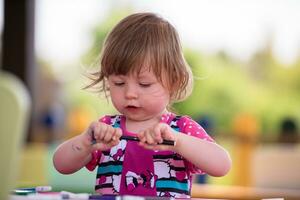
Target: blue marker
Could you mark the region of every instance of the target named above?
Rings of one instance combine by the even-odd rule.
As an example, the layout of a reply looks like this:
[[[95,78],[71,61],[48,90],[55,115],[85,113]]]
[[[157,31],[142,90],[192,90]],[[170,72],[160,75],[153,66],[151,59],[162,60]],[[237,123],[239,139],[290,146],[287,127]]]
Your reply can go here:
[[[44,192],[49,192],[53,189],[52,188],[51,186],[36,186],[38,187],[24,188],[18,188],[13,191],[14,194],[21,195],[26,195],[31,193]]]

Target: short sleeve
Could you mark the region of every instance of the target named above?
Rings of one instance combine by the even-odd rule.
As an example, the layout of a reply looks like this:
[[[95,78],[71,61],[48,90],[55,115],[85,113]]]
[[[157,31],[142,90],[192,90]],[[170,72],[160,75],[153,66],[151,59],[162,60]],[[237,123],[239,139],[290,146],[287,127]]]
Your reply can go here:
[[[97,166],[99,161],[101,157],[101,154],[103,154],[99,151],[97,150],[91,153],[92,158],[90,162],[85,166],[89,171],[93,171],[96,167]]]
[[[179,125],[180,132],[204,140],[211,142],[215,142],[206,132],[200,125],[189,117],[187,116],[182,116],[177,123],[178,127]],[[195,165],[188,161],[186,161],[186,165],[190,172],[196,174],[205,174],[205,172],[195,166]],[[197,152],[200,153],[202,152]]]
[[[100,160],[102,153],[102,152],[97,150],[93,152],[92,151],[91,156],[92,158],[90,162],[85,166],[89,171],[93,171],[97,166]],[[105,116],[101,118],[100,117],[99,122],[102,122],[107,124],[111,124],[111,120],[109,116]]]

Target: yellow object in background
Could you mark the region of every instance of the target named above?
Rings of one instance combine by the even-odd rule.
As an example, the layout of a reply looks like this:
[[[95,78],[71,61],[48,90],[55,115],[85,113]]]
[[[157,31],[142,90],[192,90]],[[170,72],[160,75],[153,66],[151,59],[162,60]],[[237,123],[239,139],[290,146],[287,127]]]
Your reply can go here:
[[[93,114],[92,116],[93,111],[92,110],[87,108],[88,107],[81,106],[83,107],[77,107],[73,109],[72,110],[69,115],[68,118],[68,122],[69,132],[67,136],[67,138],[70,138],[82,133],[89,125],[93,120]]]
[[[240,114],[235,117],[233,121],[233,130],[235,135],[247,141],[256,140],[258,135],[259,128],[258,125],[257,120],[254,116],[250,114],[244,113],[245,114]]]
[[[47,144],[43,143],[28,143],[24,148],[21,155],[20,168],[18,175],[18,179],[17,183],[18,187],[29,187],[41,185],[48,185],[48,164],[47,166],[48,158],[48,149]]]
[[[236,137],[235,146],[234,144],[233,151],[234,152],[233,169],[234,173],[233,182],[234,185],[247,186],[252,186],[252,173],[251,168],[252,164],[251,163],[254,149],[255,149],[259,130],[257,121],[255,117],[248,113],[244,113],[237,116],[233,121],[233,131]]]

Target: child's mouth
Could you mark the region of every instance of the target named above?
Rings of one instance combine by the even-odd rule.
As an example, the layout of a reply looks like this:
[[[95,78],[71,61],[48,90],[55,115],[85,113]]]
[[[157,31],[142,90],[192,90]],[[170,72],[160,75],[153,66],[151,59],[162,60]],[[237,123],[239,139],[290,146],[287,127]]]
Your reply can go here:
[[[135,109],[139,107],[136,106],[130,105],[125,108],[131,109]]]
[[[125,107],[127,108],[126,109],[130,112],[137,112],[139,108],[138,106],[129,105]]]

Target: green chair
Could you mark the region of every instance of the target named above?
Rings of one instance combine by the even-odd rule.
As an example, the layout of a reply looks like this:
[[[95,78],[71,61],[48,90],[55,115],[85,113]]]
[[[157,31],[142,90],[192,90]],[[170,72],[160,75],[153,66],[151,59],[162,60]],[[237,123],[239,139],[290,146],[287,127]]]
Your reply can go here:
[[[24,139],[24,135],[27,129],[29,114],[31,103],[28,91],[22,82],[15,76],[7,72],[0,71],[0,158],[1,162],[0,169],[0,199],[3,200],[8,198],[8,194],[11,189],[15,187],[17,173],[18,171],[18,164],[19,156]]]

